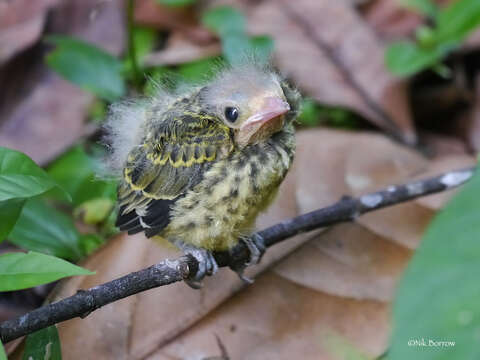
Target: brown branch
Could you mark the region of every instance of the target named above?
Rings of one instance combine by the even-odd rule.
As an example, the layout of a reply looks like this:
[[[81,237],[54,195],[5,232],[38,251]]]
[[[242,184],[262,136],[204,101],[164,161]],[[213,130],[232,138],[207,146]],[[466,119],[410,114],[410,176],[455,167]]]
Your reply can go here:
[[[198,267],[197,261],[191,256],[184,256],[173,260],[168,259],[150,267],[127,275],[87,290],[80,290],[74,295],[54,303],[43,306],[24,315],[4,322],[0,324],[0,340],[4,343],[60,322],[77,317],[84,317],[102,306],[149,289],[170,284],[194,276]],[[415,181],[402,185],[390,186],[383,190],[361,196],[357,198],[345,197],[333,205],[308,213],[280,223],[256,233],[261,236],[268,247],[300,233],[343,222],[355,220],[359,216],[365,213],[459,186],[471,178],[474,172],[474,168],[448,172],[441,175],[423,180]],[[249,257],[248,248],[241,242],[230,252],[215,253],[215,258],[219,266],[232,266],[245,263]]]

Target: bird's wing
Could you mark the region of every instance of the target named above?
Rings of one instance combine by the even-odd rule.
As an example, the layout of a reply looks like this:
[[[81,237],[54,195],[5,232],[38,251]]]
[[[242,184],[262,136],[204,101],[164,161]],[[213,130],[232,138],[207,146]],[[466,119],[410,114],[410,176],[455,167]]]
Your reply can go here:
[[[123,174],[123,180],[118,189],[118,196],[120,208],[116,225],[123,231],[133,234],[144,230],[148,237],[156,235],[169,224],[171,206],[202,180],[203,175],[218,158],[225,155],[233,149],[232,141],[227,129],[223,130],[204,124],[195,128],[192,126],[188,129],[178,127],[174,128],[157,129],[146,136],[145,141],[130,152]]]

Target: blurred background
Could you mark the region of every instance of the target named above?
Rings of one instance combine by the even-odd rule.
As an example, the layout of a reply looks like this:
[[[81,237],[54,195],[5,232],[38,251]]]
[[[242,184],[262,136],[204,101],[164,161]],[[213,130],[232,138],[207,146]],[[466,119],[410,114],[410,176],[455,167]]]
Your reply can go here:
[[[274,206],[258,220],[258,229],[332,203],[344,195],[359,195],[392,184],[473,165],[480,146],[480,2],[476,0],[217,0],[0,0],[0,146],[26,153],[72,196],[71,203],[53,194],[27,201],[11,233],[0,245],[0,254],[31,250],[62,258],[96,271],[96,275],[63,281],[59,285],[49,284],[25,290],[0,293],[0,322],[40,306],[49,294],[52,300],[177,255],[172,249],[162,249],[138,236],[119,235],[115,227],[116,181],[98,178],[105,149],[101,144],[102,128],[109,105],[124,98],[154,95],[157,84],[173,89],[180,83],[199,83],[214,75],[219,59],[235,65],[242,53],[255,52],[259,58],[268,60],[303,93],[302,112],[298,120],[298,153],[293,167]],[[479,340],[480,309],[456,303],[453,325],[434,323],[440,312],[454,310],[450,303],[429,313],[416,302],[423,297],[407,279],[392,312],[397,283],[432,219],[453,195],[448,193],[413,201],[361,217],[356,222],[298,236],[270,250],[260,266],[250,270],[258,281],[247,288],[228,270],[223,270],[196,293],[181,283],[143,293],[108,306],[83,320],[72,320],[58,326],[64,359],[299,359],[452,358]],[[434,341],[456,339],[458,326],[465,332],[464,344],[429,352],[406,344],[406,338],[429,335]],[[423,327],[409,331],[408,323],[395,319],[424,312]],[[16,341],[6,347],[12,358],[20,358],[25,345]],[[422,291],[442,296],[433,279],[428,278]],[[469,242],[479,237],[470,232]],[[472,280],[467,289],[477,289]],[[461,217],[461,209],[451,216]],[[434,261],[426,255],[425,264]]]

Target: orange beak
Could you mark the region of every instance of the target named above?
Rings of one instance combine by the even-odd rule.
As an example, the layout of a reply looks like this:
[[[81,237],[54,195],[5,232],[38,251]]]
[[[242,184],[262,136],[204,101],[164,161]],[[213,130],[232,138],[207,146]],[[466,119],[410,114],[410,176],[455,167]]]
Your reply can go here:
[[[237,142],[242,146],[249,144],[267,137],[276,131],[280,130],[283,125],[283,119],[282,115],[289,111],[290,107],[288,103],[282,99],[277,97],[267,97],[265,100],[261,110],[250,117],[242,124],[236,137]]]

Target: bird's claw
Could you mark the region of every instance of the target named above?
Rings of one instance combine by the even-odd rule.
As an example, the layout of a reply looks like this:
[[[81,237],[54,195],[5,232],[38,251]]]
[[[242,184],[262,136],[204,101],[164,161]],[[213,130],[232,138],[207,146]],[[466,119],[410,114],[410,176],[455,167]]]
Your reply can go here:
[[[247,267],[251,265],[255,265],[259,263],[266,249],[263,237],[256,233],[250,237],[241,239],[247,247],[249,251],[250,257],[248,261],[243,264],[232,267],[232,270],[235,271],[241,280],[248,284],[253,284],[254,280],[249,278],[244,275],[244,272]]]
[[[208,250],[195,247],[195,246],[183,244],[180,246],[185,253],[192,256],[196,259],[198,264],[198,268],[194,276],[185,280],[185,281],[190,287],[194,289],[200,289],[203,285],[202,281],[205,276],[211,276],[215,274],[218,270],[218,265],[212,253]]]

